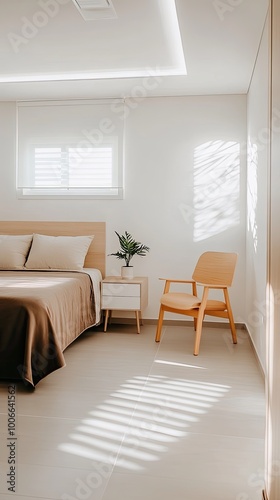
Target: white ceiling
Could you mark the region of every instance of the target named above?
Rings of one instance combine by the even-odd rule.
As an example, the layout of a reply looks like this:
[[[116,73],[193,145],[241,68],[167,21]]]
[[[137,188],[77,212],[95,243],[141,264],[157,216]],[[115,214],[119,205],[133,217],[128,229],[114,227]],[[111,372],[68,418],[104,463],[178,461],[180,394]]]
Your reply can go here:
[[[231,94],[247,93],[270,0],[112,0],[117,18],[85,21],[72,0],[0,0],[0,100],[37,99],[60,99],[140,96],[153,95],[187,95],[233,93]]]

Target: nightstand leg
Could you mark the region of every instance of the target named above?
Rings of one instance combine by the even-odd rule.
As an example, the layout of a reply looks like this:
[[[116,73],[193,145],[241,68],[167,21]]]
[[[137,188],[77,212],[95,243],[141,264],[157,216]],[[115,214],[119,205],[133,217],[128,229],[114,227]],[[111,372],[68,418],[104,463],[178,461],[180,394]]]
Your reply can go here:
[[[105,313],[104,329],[104,332],[108,331],[107,330],[108,319],[110,311],[110,310],[107,309]]]
[[[137,332],[139,335],[140,331],[140,323],[139,312],[137,309],[135,312],[136,316],[137,328]]]
[[[112,314],[112,310],[109,310],[108,321],[109,325],[111,322]]]
[[[141,327],[143,324],[142,315],[141,311],[139,311],[140,323]]]

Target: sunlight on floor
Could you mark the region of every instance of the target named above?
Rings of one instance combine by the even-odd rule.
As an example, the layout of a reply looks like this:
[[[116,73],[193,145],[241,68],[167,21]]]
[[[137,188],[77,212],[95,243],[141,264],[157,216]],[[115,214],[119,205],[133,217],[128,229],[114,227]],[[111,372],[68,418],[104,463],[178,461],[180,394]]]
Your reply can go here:
[[[155,363],[170,365],[176,366],[180,366],[189,368],[193,368],[198,369],[205,370],[206,368],[199,366],[198,366],[187,364],[170,361],[162,360],[155,360]]]
[[[112,465],[116,463],[125,470],[144,470],[146,462],[161,460],[162,454],[168,452],[168,445],[188,436],[192,424],[198,421],[230,390],[230,386],[161,376],[155,376],[143,377],[139,376],[127,380],[101,404],[93,411],[89,412],[89,418],[83,419],[74,432],[69,435],[69,442],[60,444],[58,450],[98,461],[104,460]]]

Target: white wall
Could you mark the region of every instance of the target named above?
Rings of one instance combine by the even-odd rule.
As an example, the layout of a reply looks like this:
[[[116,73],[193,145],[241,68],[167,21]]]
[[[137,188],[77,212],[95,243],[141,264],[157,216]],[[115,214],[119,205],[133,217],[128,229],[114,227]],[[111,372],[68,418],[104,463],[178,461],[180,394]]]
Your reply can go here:
[[[246,323],[263,368],[265,370],[266,324],[266,290],[267,274],[268,200],[269,144],[270,137],[269,132],[269,24],[267,20],[265,27],[255,68],[248,95],[248,167],[247,200],[248,209],[247,218],[246,247]]]
[[[236,275],[231,292],[232,304],[236,321],[244,320],[245,284],[246,156],[244,152],[246,141],[246,96],[205,96],[146,98],[129,111],[126,123],[125,156],[125,200],[19,200],[15,196],[15,103],[0,103],[0,140],[1,156],[0,215],[3,220],[104,220],[107,224],[107,254],[117,250],[118,244],[114,231],[130,231],[135,238],[151,247],[151,252],[144,258],[134,257],[135,275],[149,275],[149,308],[143,313],[144,318],[157,318],[159,299],[163,285],[157,278],[161,276],[184,277],[189,278],[199,254],[206,250],[236,251],[239,255]],[[112,257],[107,257],[107,274],[119,273],[121,262]]]

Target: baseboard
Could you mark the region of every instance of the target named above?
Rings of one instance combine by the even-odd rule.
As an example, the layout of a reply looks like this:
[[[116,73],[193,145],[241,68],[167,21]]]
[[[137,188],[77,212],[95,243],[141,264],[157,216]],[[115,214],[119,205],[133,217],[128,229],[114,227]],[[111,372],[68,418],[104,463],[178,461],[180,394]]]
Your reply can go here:
[[[193,327],[193,320],[187,321],[189,320],[164,320],[162,325],[169,326],[182,326]],[[230,329],[230,326],[228,322],[207,321],[203,321],[203,327],[224,328],[222,329],[226,328]],[[247,330],[245,324],[241,323],[235,323],[235,325],[236,329]],[[146,324],[157,324],[157,319],[153,320],[154,319],[148,319],[144,321],[148,323]]]
[[[193,321],[183,320],[164,320],[163,323],[164,326],[180,326],[193,327]],[[112,316],[110,321],[111,323],[124,324],[135,324],[135,318],[133,317],[127,318],[129,317],[116,317]],[[204,321],[203,324],[204,327],[222,328],[226,328],[230,329],[229,323],[227,322]],[[157,319],[145,318],[143,320],[143,324],[150,325],[156,325],[158,320]],[[236,329],[245,330],[248,332],[245,324],[241,323],[235,323]]]

